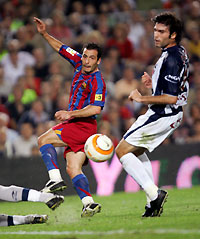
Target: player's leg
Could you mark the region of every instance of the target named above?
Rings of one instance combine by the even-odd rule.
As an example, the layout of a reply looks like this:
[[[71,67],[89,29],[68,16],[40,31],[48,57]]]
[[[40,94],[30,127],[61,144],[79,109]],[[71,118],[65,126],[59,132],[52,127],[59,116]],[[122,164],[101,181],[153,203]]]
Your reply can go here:
[[[149,176],[152,180],[154,182],[153,174],[152,170],[152,166],[150,161],[146,153],[141,154],[143,155],[138,156],[138,157],[143,164],[146,171]],[[151,200],[147,194],[146,193],[147,203],[145,206],[145,211],[142,215],[142,217],[157,216],[159,216],[157,215],[155,215],[155,214],[152,207],[151,206]],[[165,198],[166,200],[167,195],[166,191],[159,189],[158,188],[158,192],[159,198]],[[159,211],[159,215],[160,216],[163,211],[163,209],[162,207]],[[163,207],[163,202],[162,205]]]
[[[51,193],[46,193],[31,189],[20,187],[14,185],[8,186],[4,186],[0,185],[0,199],[6,201],[10,201],[14,202],[23,201],[42,202],[46,203],[47,206],[53,210],[59,206],[63,201],[64,203],[64,197],[62,196],[55,195]]]
[[[25,194],[24,188],[15,186],[14,185],[8,186],[4,186],[0,185],[0,199],[6,201],[10,201],[15,202],[22,201],[24,197],[24,194],[28,195],[27,194],[26,192]]]
[[[152,180],[154,182],[153,174],[152,170],[152,166],[150,161],[146,153],[144,153],[139,156],[138,157],[143,164],[146,171],[149,176]],[[151,200],[146,193],[147,203],[145,206],[145,212],[143,213],[143,217],[150,216],[152,213],[151,206],[150,204]]]
[[[123,139],[122,139],[118,145],[116,149],[116,153],[122,164],[127,173],[131,175],[134,179],[144,190],[147,194],[148,196],[151,200],[155,200],[158,195],[157,190],[159,189],[158,188],[154,183],[151,178],[146,171],[146,170],[143,164],[140,160],[136,155],[140,155],[144,153],[145,149],[143,148],[138,148],[128,143]]]
[[[97,203],[94,203],[94,201],[90,192],[89,183],[87,177],[83,174],[82,170],[82,166],[86,158],[85,153],[81,152],[73,153],[75,152],[69,152],[66,154],[67,166],[67,172],[70,177],[72,181],[73,186],[81,200],[83,204],[83,210],[81,216],[84,217],[90,217],[97,213],[101,211],[101,205]]]
[[[46,215],[25,215],[27,216],[15,215],[11,216],[9,215],[1,214],[0,217],[0,226],[10,226],[26,224],[33,224],[44,223],[48,220],[48,216]]]
[[[50,129],[45,133],[41,135],[38,139],[38,146],[39,146],[42,157],[43,160],[47,168],[50,180],[45,186],[45,188],[41,191],[46,192],[53,192],[63,190],[67,187],[66,186],[61,176],[57,160],[57,153],[55,147],[62,147],[67,146],[57,135],[53,129]]]
[[[149,216],[160,216],[161,212],[162,212],[162,208],[167,196],[167,192],[163,190],[158,190],[158,188],[155,184],[151,177],[147,172],[144,165],[136,155],[142,155],[146,149],[133,146],[128,143],[123,139],[122,139],[118,145],[116,149],[116,153],[125,170],[129,175],[133,177],[136,182],[141,186],[150,200],[151,210],[148,215]]]

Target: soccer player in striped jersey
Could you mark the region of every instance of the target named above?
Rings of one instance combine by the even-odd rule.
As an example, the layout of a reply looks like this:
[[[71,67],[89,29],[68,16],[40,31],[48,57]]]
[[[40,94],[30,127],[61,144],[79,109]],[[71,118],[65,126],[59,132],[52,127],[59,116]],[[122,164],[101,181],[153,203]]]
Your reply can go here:
[[[53,37],[46,32],[46,24],[41,20],[35,17],[34,19],[38,31],[51,46],[56,51],[63,57],[73,65],[74,69],[74,74],[71,87],[69,105],[68,110],[63,110],[56,112],[55,117],[62,122],[51,129],[39,137],[38,142],[42,156],[48,170],[50,181],[48,181],[43,191],[48,192],[63,190],[66,186],[62,179],[57,162],[57,155],[55,147],[65,147],[65,153],[64,153],[67,163],[67,172],[71,179],[74,187],[83,204],[83,207],[81,217],[87,217],[92,216],[101,210],[101,205],[94,202],[90,192],[88,178],[82,173],[82,167],[87,161],[84,151],[84,145],[88,137],[96,133],[97,131],[96,115],[100,114],[104,106],[106,93],[106,86],[98,67],[101,61],[101,56],[102,52],[100,47],[94,43],[89,43],[84,46],[82,55]]]
[[[145,86],[152,89],[152,95],[146,96],[141,95],[137,89],[132,91],[129,96],[130,100],[150,105],[147,112],[139,117],[125,134],[123,138],[118,145],[116,149],[116,152],[126,172],[133,177],[138,184],[143,188],[147,196],[147,203],[143,217],[149,217],[160,216],[163,211],[163,206],[168,195],[167,191],[160,189],[155,185],[153,177],[151,164],[145,152],[147,149],[150,153],[167,138],[181,123],[183,116],[183,106],[187,103],[187,99],[189,88],[188,78],[189,70],[189,61],[185,49],[180,44],[181,39],[182,25],[179,19],[172,13],[165,12],[158,15],[153,19],[154,24],[154,36],[155,46],[162,49],[162,53],[155,66],[154,71],[151,78],[145,71],[142,80]]]

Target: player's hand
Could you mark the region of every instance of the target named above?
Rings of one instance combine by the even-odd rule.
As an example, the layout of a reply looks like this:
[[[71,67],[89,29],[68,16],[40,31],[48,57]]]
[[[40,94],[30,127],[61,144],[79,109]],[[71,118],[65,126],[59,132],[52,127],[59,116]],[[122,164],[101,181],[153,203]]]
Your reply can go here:
[[[41,19],[34,17],[34,19],[33,19],[36,24],[38,32],[41,34],[44,34],[46,31],[46,25]]]
[[[152,80],[148,73],[144,72],[144,74],[142,76],[142,82],[145,86],[147,88],[151,89],[152,87]]]
[[[73,111],[69,111],[59,110],[61,111],[57,111],[55,114],[55,118],[58,120],[63,121],[73,118],[71,115],[71,112]]]
[[[134,90],[130,93],[130,94],[128,98],[132,101],[133,101],[133,100],[137,102],[141,102],[141,98],[142,96],[138,90],[136,89]]]

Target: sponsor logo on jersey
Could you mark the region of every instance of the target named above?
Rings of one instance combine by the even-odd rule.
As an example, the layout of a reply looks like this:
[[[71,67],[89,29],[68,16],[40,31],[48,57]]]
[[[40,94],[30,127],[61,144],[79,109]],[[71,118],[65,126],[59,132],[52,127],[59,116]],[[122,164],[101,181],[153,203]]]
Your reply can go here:
[[[102,101],[102,94],[95,94],[95,101]]]
[[[165,80],[166,80],[173,83],[178,83],[176,82],[180,80],[180,77],[177,76],[167,75],[166,77],[165,75]]]
[[[66,49],[67,52],[73,56],[77,53],[76,51],[69,47]]]

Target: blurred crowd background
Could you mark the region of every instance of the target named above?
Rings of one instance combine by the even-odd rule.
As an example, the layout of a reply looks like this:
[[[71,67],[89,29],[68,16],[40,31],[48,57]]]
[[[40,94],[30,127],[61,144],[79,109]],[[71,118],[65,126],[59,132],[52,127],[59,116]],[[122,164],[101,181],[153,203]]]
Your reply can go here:
[[[187,50],[190,60],[190,90],[188,105],[184,108],[185,114],[182,124],[169,139],[165,140],[163,144],[180,144],[200,142],[200,2],[191,0],[174,0],[150,1],[152,5],[148,7],[148,1],[136,0],[104,0],[89,1],[53,0],[0,0],[0,155],[10,158],[21,157],[28,157],[39,154],[37,143],[37,137],[57,123],[54,118],[55,112],[62,109],[66,110],[68,106],[69,93],[73,74],[73,68],[69,63],[56,53],[38,33],[33,21],[34,16],[38,17],[45,21],[48,33],[74,49],[81,53],[83,44],[89,41],[100,44],[105,49],[100,67],[107,86],[108,94],[105,107],[101,115],[98,119],[98,132],[108,135],[116,145],[126,131],[138,116],[147,110],[147,106],[137,103],[129,102],[128,98],[129,92],[137,87],[142,94],[149,94],[140,81],[144,71],[151,75],[153,67],[160,55],[162,50],[154,48],[153,33],[153,24],[150,19],[161,11],[174,11],[183,22],[184,30],[183,39],[181,43]],[[58,153],[63,151],[59,149]]]

